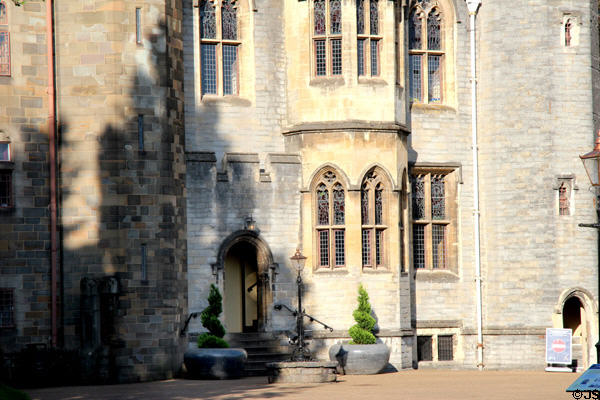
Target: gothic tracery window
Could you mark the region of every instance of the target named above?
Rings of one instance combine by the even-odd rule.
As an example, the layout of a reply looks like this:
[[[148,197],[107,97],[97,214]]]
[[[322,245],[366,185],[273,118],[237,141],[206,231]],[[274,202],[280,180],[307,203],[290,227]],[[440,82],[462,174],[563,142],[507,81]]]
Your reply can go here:
[[[241,43],[239,36],[238,21],[238,7],[237,0],[202,0],[199,5],[200,11],[200,17],[202,94],[229,95],[237,95],[239,91],[239,50]]]
[[[361,217],[362,261],[363,268],[381,268],[385,266],[385,233],[387,228],[385,206],[386,197],[385,192],[386,188],[381,171],[375,169],[367,173],[363,181],[361,188]]]
[[[436,0],[414,0],[408,19],[409,41],[409,63],[410,97],[411,102],[432,103],[442,103],[444,61],[443,26],[444,20],[442,11]]]
[[[335,171],[328,169],[320,175],[315,191],[316,209],[315,221],[316,243],[316,266],[319,268],[337,268],[344,267],[346,263],[345,240],[345,225],[346,221],[345,204],[345,190]]]
[[[342,74],[342,4],[341,0],[313,0],[313,46],[314,74],[317,76],[334,76]]]
[[[448,242],[452,225],[448,208],[448,173],[438,173],[423,171],[412,176],[413,261],[415,269],[443,269],[448,268],[449,255],[448,250]]]
[[[382,40],[380,25],[379,4],[379,0],[356,0],[357,28],[357,67],[359,76],[378,76],[380,73],[380,48]]]

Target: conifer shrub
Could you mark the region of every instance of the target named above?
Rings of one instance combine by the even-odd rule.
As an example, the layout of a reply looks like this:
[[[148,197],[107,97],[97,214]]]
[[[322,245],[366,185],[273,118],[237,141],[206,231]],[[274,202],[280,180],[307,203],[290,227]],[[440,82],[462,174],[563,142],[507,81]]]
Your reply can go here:
[[[212,283],[208,299],[209,306],[200,313],[202,325],[210,332],[201,334],[197,339],[198,347],[201,348],[227,348],[230,346],[223,338],[226,332],[225,329],[219,319],[219,316],[222,312],[222,297],[217,287]]]
[[[358,308],[353,313],[353,317],[357,323],[349,329],[349,334],[352,339],[349,343],[352,344],[376,344],[376,339],[372,332],[376,321],[371,315],[371,306],[369,302],[368,293],[361,284],[358,290],[359,294],[358,299]]]

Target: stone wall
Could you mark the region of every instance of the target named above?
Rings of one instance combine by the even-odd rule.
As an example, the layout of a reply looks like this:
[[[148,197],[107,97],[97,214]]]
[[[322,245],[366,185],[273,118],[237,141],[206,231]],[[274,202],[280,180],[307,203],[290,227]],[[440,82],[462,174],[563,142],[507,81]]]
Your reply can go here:
[[[0,162],[0,169],[12,171],[12,207],[0,210],[0,288],[13,288],[15,328],[0,329],[0,348],[4,351],[18,351],[28,344],[51,344],[50,283],[49,180],[47,79],[45,5],[44,1],[31,1],[18,8],[12,1],[6,1],[8,25],[0,27],[10,32],[11,69],[10,76],[0,76],[0,142],[10,142],[11,152],[11,162]]]

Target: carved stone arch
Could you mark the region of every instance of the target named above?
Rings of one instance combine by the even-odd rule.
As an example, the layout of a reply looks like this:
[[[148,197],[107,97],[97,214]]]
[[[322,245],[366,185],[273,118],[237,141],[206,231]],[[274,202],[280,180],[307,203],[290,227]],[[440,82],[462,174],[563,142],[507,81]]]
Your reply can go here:
[[[320,166],[314,171],[309,180],[309,190],[312,191],[314,190],[320,179],[321,175],[327,172],[327,170],[331,170],[335,172],[338,180],[346,190],[350,189],[351,183],[348,177],[342,169],[336,165],[332,163],[327,163]]]
[[[251,286],[258,286],[257,295],[257,315],[258,327],[259,332],[268,331],[270,324],[270,320],[273,298],[272,290],[273,276],[278,265],[274,263],[272,253],[267,243],[257,232],[248,230],[240,230],[230,234],[227,238],[225,238],[219,248],[216,263],[212,265],[214,275],[223,277],[221,290],[224,291],[226,275],[224,274],[226,258],[229,252],[238,244],[247,244],[253,247],[256,252],[256,264],[257,270],[256,283]],[[227,302],[227,299],[224,292],[224,299]]]
[[[217,262],[215,266],[218,271],[224,267],[225,258],[229,250],[236,244],[242,242],[246,242],[251,244],[257,249],[257,262],[260,273],[268,272],[270,267],[274,264],[272,253],[268,245],[257,232],[248,230],[240,230],[230,234],[227,238],[224,239],[219,249],[217,256]]]
[[[566,301],[572,297],[576,297],[579,299],[586,310],[594,314],[598,312],[598,304],[594,301],[594,297],[592,293],[588,290],[584,288],[580,287],[574,287],[564,290],[560,295],[558,301],[555,306],[555,313],[562,314],[563,307]]]
[[[377,163],[372,163],[361,171],[359,178],[359,185],[362,185],[363,182],[368,173],[369,173],[373,170],[377,169],[377,170],[382,172],[385,180],[389,186],[388,185],[389,190],[396,190],[400,189],[397,184],[396,180],[392,176],[388,170],[384,167]]]

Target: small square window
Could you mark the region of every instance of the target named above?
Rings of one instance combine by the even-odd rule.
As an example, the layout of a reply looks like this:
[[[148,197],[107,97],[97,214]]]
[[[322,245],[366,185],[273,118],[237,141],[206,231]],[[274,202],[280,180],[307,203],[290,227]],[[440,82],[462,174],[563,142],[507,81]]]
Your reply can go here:
[[[417,336],[417,361],[432,361],[433,357],[432,356],[432,336]]]
[[[0,288],[0,328],[10,328],[15,326],[14,309],[14,289],[10,288]]]

